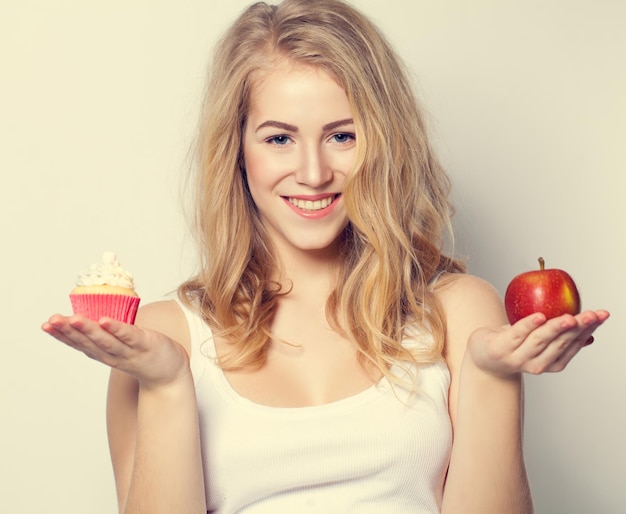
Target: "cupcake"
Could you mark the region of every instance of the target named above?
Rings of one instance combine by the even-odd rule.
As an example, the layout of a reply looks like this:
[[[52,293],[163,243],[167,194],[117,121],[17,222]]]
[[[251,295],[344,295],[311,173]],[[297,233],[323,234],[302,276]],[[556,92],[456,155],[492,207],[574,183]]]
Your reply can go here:
[[[140,299],[134,289],[134,280],[132,275],[121,267],[114,252],[105,252],[102,257],[102,261],[93,265],[88,269],[80,273],[76,281],[76,286],[69,294],[74,314],[79,314],[96,321],[105,316],[130,324],[134,323]]]

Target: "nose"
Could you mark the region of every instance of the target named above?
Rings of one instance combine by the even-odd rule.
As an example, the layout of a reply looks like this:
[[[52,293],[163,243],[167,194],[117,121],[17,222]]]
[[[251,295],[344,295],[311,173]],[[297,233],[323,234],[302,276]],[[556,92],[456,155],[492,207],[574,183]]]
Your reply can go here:
[[[302,155],[300,164],[297,169],[295,175],[296,181],[300,184],[302,184],[317,188],[333,180],[333,171],[323,154],[320,148],[315,148],[311,147],[304,150]]]

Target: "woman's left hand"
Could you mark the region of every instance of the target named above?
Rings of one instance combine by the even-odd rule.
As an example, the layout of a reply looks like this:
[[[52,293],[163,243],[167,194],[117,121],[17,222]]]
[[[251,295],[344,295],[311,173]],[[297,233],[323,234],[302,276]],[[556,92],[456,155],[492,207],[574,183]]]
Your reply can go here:
[[[548,320],[542,313],[536,313],[520,320],[512,325],[506,325],[497,329],[489,328],[480,328],[473,332],[468,343],[468,355],[477,367],[488,374],[504,378],[516,376],[523,372],[534,374],[562,371],[578,352],[582,348],[593,342],[593,332],[610,316],[606,310],[587,310],[575,316],[567,314]]]

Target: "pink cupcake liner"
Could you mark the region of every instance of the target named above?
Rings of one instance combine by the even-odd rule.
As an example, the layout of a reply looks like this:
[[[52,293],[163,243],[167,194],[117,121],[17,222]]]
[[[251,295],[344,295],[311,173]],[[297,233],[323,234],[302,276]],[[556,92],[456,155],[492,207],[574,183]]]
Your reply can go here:
[[[140,298],[135,296],[108,294],[69,294],[74,314],[80,314],[90,319],[97,321],[104,316],[112,318],[130,324],[134,323],[138,307],[140,302]]]

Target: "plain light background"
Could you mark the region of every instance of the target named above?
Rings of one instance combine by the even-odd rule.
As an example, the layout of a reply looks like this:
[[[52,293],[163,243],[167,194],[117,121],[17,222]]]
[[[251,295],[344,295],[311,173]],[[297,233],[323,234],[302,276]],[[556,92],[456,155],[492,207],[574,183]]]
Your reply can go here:
[[[69,312],[68,294],[77,272],[98,259],[104,250],[116,250],[123,265],[133,271],[144,303],[160,299],[193,271],[193,254],[183,218],[179,191],[196,120],[206,63],[214,39],[248,2],[195,0],[1,0],[0,5],[0,193],[1,265],[4,285],[0,309],[3,351],[0,360],[0,511],[10,513],[110,514],[117,509],[103,417],[108,370],[41,333],[39,326],[53,312]],[[565,373],[527,378],[526,459],[538,514],[615,514],[626,509],[625,376],[626,344],[624,340],[626,141],[626,30],[626,4],[621,0],[471,0],[355,0],[387,33],[415,75],[415,85],[432,121],[433,139],[454,182],[458,255],[467,258],[471,271],[491,281],[503,293],[510,277],[534,267],[540,254],[550,266],[567,269],[579,284],[585,307],[610,309],[613,317],[598,331],[595,344],[581,352]]]

